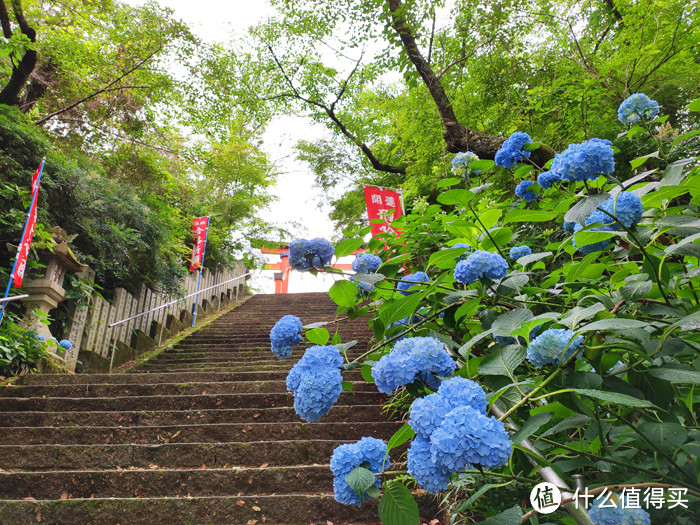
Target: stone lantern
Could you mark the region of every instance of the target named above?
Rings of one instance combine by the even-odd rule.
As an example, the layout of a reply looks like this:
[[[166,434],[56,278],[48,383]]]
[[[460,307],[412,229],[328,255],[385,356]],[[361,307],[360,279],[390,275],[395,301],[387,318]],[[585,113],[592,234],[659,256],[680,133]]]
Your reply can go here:
[[[50,311],[58,306],[65,298],[66,290],[62,287],[67,272],[76,273],[86,270],[86,266],[79,263],[68,247],[67,241],[56,245],[53,252],[47,250],[42,252],[40,256],[40,262],[46,266],[44,277],[26,281],[22,288],[30,297],[23,301],[27,308],[28,313],[24,323],[38,334],[43,335],[48,339],[52,337],[47,324],[43,323],[35,311],[36,310],[48,315]]]

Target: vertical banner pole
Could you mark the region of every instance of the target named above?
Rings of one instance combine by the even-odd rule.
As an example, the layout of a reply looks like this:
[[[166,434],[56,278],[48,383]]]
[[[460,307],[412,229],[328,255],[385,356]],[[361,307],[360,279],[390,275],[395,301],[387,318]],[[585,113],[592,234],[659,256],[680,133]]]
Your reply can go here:
[[[31,216],[35,206],[40,182],[46,158],[44,157],[41,162],[40,166],[37,171],[36,181],[33,180],[32,189],[32,199],[23,230],[19,248],[13,264],[9,279],[3,299],[8,298],[13,281],[24,242]],[[4,302],[0,299],[0,325],[4,317],[4,313],[5,309]],[[28,242],[32,242],[30,238]]]
[[[208,232],[210,220],[210,216],[207,216],[207,225],[201,262],[199,269],[199,275],[197,287],[197,294],[199,293],[201,282],[202,275],[203,265],[208,237]],[[193,312],[192,327],[195,327],[198,300],[199,296],[195,295],[194,309]]]

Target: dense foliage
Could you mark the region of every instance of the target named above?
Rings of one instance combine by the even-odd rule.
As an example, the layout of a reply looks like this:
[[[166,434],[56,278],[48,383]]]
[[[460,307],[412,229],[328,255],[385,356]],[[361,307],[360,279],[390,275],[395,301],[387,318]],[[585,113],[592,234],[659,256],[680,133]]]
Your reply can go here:
[[[678,158],[693,142],[698,130],[667,131],[665,110],[649,115],[641,107],[633,124],[624,110],[616,143],[590,141],[564,150],[545,166],[534,166],[525,155],[506,172],[516,181],[529,180],[537,199],[525,199],[488,181],[501,169],[492,160],[471,160],[470,178],[448,177],[440,180],[436,204],[417,201],[410,213],[394,222],[402,236],[376,235],[365,248],[382,259],[382,266],[335,283],[329,292],[341,315],[369,315],[375,338],[372,348],[359,358],[345,361],[344,370],[361,367],[363,378],[393,396],[389,406],[410,419],[389,441],[387,453],[410,440],[406,470],[420,488],[432,493],[444,492],[451,523],[543,523],[519,504],[543,478],[573,493],[575,477],[580,477],[594,504],[589,515],[571,501],[549,516],[548,523],[639,523],[662,522],[692,525],[700,508],[699,432],[697,386],[700,382],[700,167],[697,147],[692,157]],[[391,458],[399,470],[383,469],[383,496],[374,484],[377,469],[359,460],[341,472],[356,495],[349,498],[347,488],[336,494],[341,502],[358,504],[367,496],[382,497],[379,514],[384,524],[418,523],[418,510],[407,487],[413,487],[394,451]],[[321,345],[331,340],[343,353],[352,345],[316,325],[305,333],[308,340]],[[614,492],[613,503],[638,497],[640,509],[606,509],[598,495]],[[364,244],[360,237],[336,245],[335,256],[345,256]],[[623,149],[638,153],[629,163],[612,154]],[[700,112],[700,101],[695,101],[685,111]],[[369,294],[354,283],[372,283]],[[535,183],[549,174],[549,186]],[[527,252],[512,251],[526,241]]]

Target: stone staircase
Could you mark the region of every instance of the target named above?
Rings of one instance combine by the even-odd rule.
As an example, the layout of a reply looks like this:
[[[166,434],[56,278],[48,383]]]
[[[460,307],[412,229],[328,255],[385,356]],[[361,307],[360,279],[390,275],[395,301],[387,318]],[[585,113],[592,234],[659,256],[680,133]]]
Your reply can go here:
[[[340,505],[334,501],[329,459],[335,446],[369,435],[387,440],[402,423],[385,421],[380,406],[387,399],[372,386],[362,382],[359,371],[344,372],[344,379],[355,383],[354,393],[346,392],[320,423],[306,424],[294,413],[292,394],[286,391],[285,381],[288,370],[304,352],[300,344],[289,361],[278,361],[269,349],[269,330],[280,317],[289,313],[299,316],[304,324],[335,319],[335,306],[325,294],[256,295],[237,308],[179,342],[171,351],[127,374],[59,375],[29,375],[0,391],[0,525],[30,524],[172,525],[181,524],[319,524],[379,523],[376,500],[368,501],[360,508]],[[356,356],[366,350],[371,335],[364,319],[342,321],[338,328],[344,342],[356,339],[361,342],[348,352]],[[424,496],[419,499],[423,516],[432,519],[437,512],[434,499]]]

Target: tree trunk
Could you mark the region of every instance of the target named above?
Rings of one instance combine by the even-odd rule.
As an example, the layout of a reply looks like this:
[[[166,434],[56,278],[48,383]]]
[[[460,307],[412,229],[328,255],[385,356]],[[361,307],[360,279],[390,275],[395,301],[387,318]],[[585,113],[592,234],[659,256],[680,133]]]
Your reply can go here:
[[[19,105],[20,95],[36,65],[38,56],[36,50],[27,50],[17,66],[13,66],[11,77],[0,93],[0,104],[13,105]],[[12,5],[16,21],[19,26],[21,32],[27,36],[32,42],[36,42],[36,32],[27,22],[22,11],[21,0],[12,0]],[[4,0],[0,0],[0,22],[2,26],[4,37],[11,38],[12,34],[8,13]]]

